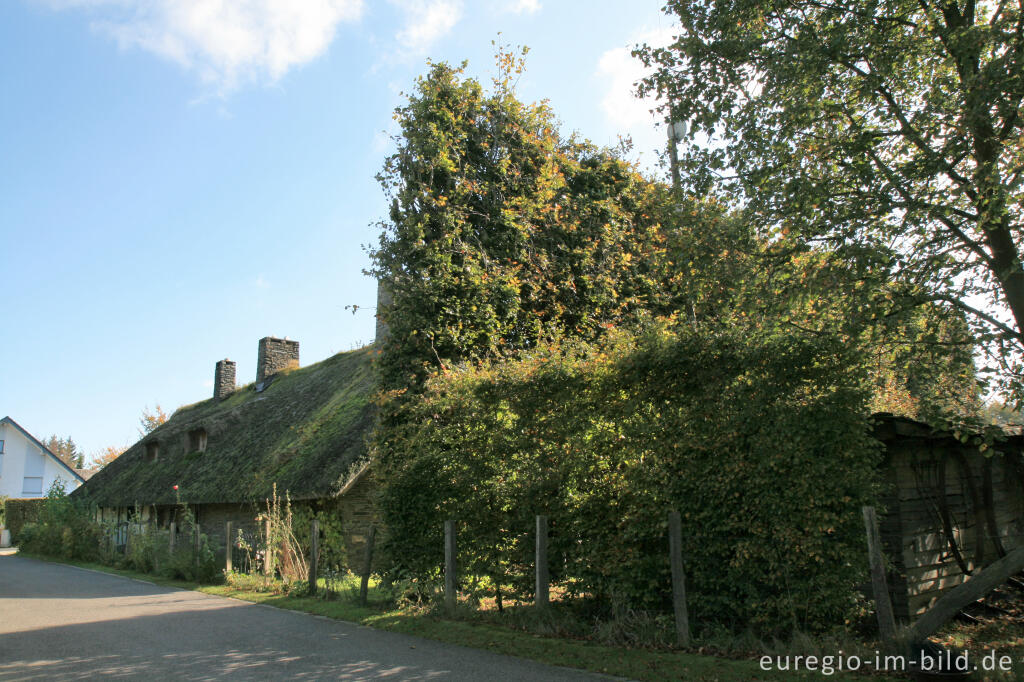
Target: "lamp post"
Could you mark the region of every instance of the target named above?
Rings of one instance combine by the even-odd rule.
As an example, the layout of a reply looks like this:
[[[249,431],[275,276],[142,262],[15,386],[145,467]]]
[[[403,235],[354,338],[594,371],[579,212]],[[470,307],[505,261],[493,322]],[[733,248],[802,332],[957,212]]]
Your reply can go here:
[[[669,146],[670,165],[672,177],[673,189],[678,198],[680,191],[681,182],[678,159],[677,148],[677,143],[683,140],[686,135],[686,121],[674,120],[674,107],[670,108],[671,115],[667,126]]]

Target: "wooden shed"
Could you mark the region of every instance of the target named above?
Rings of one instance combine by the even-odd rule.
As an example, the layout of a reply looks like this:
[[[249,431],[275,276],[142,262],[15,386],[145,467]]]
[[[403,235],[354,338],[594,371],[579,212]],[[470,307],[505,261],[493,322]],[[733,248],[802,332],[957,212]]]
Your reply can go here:
[[[943,592],[962,583],[969,576],[1024,543],[1024,435],[1003,434],[992,447],[982,448],[970,437],[934,429],[922,422],[886,414],[875,415],[875,436],[885,447],[883,478],[885,488],[881,502],[886,511],[881,522],[883,546],[891,567],[889,581],[896,617],[910,622],[930,607]]]

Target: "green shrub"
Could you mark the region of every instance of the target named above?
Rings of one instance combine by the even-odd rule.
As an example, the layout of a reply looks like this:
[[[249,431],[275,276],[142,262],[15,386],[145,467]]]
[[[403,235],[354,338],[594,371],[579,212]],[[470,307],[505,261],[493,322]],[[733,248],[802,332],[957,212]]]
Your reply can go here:
[[[421,398],[406,401],[400,394],[385,402],[376,473],[382,483],[380,505],[389,533],[384,545],[394,575],[419,585],[433,582],[443,561],[442,522],[457,518],[460,575],[484,577],[519,598],[532,599],[534,515],[550,517],[550,574],[571,595],[589,595],[610,614],[670,610],[671,585],[667,549],[667,513],[680,510],[690,606],[695,622],[774,635],[797,629],[820,630],[842,622],[855,604],[856,586],[865,575],[859,507],[873,499],[877,452],[868,439],[864,415],[867,395],[856,373],[857,363],[840,339],[764,333],[754,329],[661,326],[639,337],[616,333],[601,347],[546,348],[521,359],[454,370],[429,382]]]
[[[142,560],[153,565],[152,572],[156,572],[166,577],[201,583],[217,582],[222,575],[222,571],[208,538],[205,534],[200,533],[197,545],[195,532],[196,528],[195,517],[188,505],[183,503],[180,507],[178,529],[174,552],[170,552],[168,531],[162,531],[151,525],[147,525],[147,535],[154,540],[142,545],[150,554]]]
[[[29,513],[35,512],[35,520],[30,531],[26,532],[27,524],[20,528],[18,543],[20,548],[27,552],[67,559],[94,561],[100,559],[103,531],[95,520],[95,509],[84,500],[73,500],[67,496],[62,483],[58,480],[51,485],[46,498],[32,501],[33,505],[15,505],[14,509],[25,519]]]
[[[37,498],[35,499],[6,499],[4,506],[4,524],[11,533],[13,543],[20,544],[20,536],[23,526],[28,523],[37,522],[46,498]]]

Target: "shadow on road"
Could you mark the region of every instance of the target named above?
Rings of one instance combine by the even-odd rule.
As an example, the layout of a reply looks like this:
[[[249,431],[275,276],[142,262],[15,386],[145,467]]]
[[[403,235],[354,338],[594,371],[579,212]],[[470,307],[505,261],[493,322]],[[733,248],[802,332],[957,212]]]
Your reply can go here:
[[[213,679],[229,675],[242,678],[341,679],[393,678],[398,679],[435,679],[449,675],[451,670],[400,660],[410,656],[401,650],[392,649],[389,664],[364,659],[352,635],[315,618],[291,619],[285,624],[268,622],[267,609],[211,599],[211,607],[168,613],[4,632],[0,640],[0,679],[35,680],[105,678],[124,679]],[[178,607],[175,603],[161,602],[160,607]],[[274,645],[276,641],[287,643],[287,648]]]

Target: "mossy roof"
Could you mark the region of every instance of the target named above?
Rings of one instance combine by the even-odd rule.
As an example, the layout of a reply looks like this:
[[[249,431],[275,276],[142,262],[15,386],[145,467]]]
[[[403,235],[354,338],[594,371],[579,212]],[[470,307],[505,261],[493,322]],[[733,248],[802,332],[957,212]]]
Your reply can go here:
[[[241,388],[223,400],[211,399],[178,409],[167,422],[144,437],[75,492],[102,506],[125,506],[174,503],[178,500],[190,503],[229,503],[260,502],[269,497],[275,483],[280,494],[287,492],[293,500],[326,498],[337,495],[367,453],[367,437],[374,422],[372,395],[377,385],[371,362],[371,347],[338,354],[314,365],[277,374],[258,392],[255,383]],[[206,430],[206,450],[196,451],[190,433]],[[152,460],[152,444],[156,444],[156,457]]]

